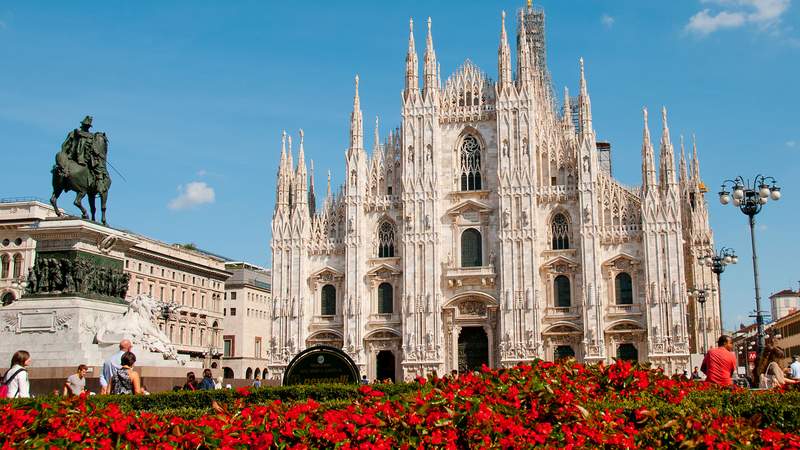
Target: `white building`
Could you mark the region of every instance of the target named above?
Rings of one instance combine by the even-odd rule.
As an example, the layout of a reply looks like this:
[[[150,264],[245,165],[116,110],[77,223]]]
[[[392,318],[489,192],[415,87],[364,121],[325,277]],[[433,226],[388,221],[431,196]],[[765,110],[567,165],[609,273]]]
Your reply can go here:
[[[771,320],[776,321],[799,309],[800,309],[800,291],[794,291],[790,289],[785,289],[771,295],[769,298],[771,303]]]
[[[35,257],[36,243],[25,231],[25,227],[49,217],[57,217],[52,207],[34,199],[2,199],[0,203],[0,305],[6,305],[16,300],[22,295],[23,291],[21,284],[27,277],[28,271],[33,265]]]
[[[515,68],[503,17],[500,27],[496,83],[468,60],[442,84],[429,18],[421,77],[412,23],[409,37],[401,111],[402,124],[381,143],[377,124],[372,153],[366,153],[357,77],[344,182],[336,196],[329,189],[318,209],[313,177],[307,174],[302,130],[295,164],[291,138],[284,134],[272,227],[273,295],[268,314],[273,318],[267,354],[271,375],[280,375],[294,354],[319,342],[343,348],[370,378],[405,378],[433,371],[469,370],[481,365],[506,366],[535,359],[574,355],[579,361],[598,362],[618,357],[650,361],[670,373],[688,368],[690,352],[696,352],[698,315],[686,291],[695,286],[715,286],[715,276],[696,259],[714,248],[695,146],[689,165],[681,142],[677,165],[665,108],[661,115],[662,129],[658,156],[652,146],[646,109],[644,113],[641,187],[629,187],[612,178],[607,143],[598,144],[583,60],[580,64],[578,97],[565,96],[559,108],[550,88],[550,75],[544,63],[544,12],[531,6],[518,12]],[[706,304],[709,340],[713,342],[720,332],[719,300]]]
[[[266,347],[271,331],[272,320],[269,314],[269,306],[271,299],[271,278],[269,270],[255,265],[243,262],[227,262],[224,268],[232,274],[225,284],[225,299],[224,303],[225,327],[223,338],[223,368],[225,378],[241,378],[252,379],[258,376],[266,375],[267,369]]]

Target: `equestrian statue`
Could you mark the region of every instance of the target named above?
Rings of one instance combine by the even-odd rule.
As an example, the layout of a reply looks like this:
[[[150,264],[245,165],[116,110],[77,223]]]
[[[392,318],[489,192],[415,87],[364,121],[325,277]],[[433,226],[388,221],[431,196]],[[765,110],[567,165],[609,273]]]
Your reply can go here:
[[[94,221],[96,212],[95,199],[99,194],[101,201],[102,224],[106,225],[106,204],[111,181],[107,168],[107,155],[108,141],[104,132],[93,133],[88,130],[92,127],[92,117],[87,115],[81,123],[80,129],[75,129],[69,133],[60,150],[56,155],[52,175],[53,194],[50,201],[58,216],[62,215],[57,204],[57,200],[61,193],[67,191],[73,191],[77,194],[73,204],[81,210],[83,219],[88,219],[87,212],[82,204],[83,197],[88,195],[91,214],[91,220]]]

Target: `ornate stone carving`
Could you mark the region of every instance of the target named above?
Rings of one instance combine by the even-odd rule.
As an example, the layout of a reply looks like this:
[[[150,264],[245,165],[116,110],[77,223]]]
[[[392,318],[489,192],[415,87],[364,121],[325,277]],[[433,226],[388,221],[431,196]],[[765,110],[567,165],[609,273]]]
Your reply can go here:
[[[485,303],[479,301],[467,300],[469,301],[464,301],[458,304],[458,310],[460,315],[467,315],[486,316],[487,310]]]

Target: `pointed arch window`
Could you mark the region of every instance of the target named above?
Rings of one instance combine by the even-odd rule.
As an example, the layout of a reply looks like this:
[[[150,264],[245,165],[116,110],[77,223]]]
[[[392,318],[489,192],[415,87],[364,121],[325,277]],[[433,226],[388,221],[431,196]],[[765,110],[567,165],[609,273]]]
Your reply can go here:
[[[482,242],[481,233],[477,230],[473,228],[463,231],[461,238],[461,267],[478,267],[482,266]]]
[[[380,258],[395,257],[395,227],[390,221],[385,221],[380,224],[378,231],[378,257]]]
[[[328,284],[323,286],[321,292],[321,303],[320,314],[324,316],[332,316],[336,314],[336,288],[332,285]]]
[[[569,224],[564,214],[559,213],[554,216],[551,224],[552,244],[552,249],[556,250],[569,249]]]
[[[461,191],[482,190],[481,159],[481,148],[480,143],[476,137],[472,135],[466,135],[463,139],[460,147],[461,187]]]
[[[378,314],[389,314],[393,313],[393,287],[391,284],[383,282],[378,287]]]
[[[554,287],[555,307],[571,307],[571,293],[570,282],[568,278],[564,275],[560,275],[555,278],[554,283]]]
[[[621,305],[629,305],[633,303],[632,286],[632,281],[631,277],[628,273],[622,272],[615,277],[615,294],[616,304]]]

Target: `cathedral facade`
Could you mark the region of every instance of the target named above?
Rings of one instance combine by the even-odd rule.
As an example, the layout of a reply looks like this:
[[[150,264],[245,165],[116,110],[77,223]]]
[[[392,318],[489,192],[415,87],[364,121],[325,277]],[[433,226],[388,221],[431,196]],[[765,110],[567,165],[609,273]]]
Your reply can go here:
[[[641,187],[625,186],[611,176],[607,144],[598,143],[592,123],[592,109],[582,59],[577,97],[554,98],[545,61],[544,12],[529,5],[518,14],[514,66],[503,12],[499,40],[496,82],[468,60],[442,84],[429,19],[421,73],[411,22],[401,109],[402,125],[380,141],[377,121],[371,153],[366,150],[357,76],[343,186],[334,195],[330,185],[320,203],[307,170],[302,131],[295,165],[291,139],[284,132],[272,229],[272,304],[267,355],[271,377],[280,377],[292,356],[315,344],[333,345],[346,351],[369,378],[405,379],[418,375],[514,365],[540,358],[549,360],[571,356],[588,363],[621,358],[653,363],[670,373],[689,368],[690,353],[701,352],[703,332],[713,344],[721,331],[719,300],[706,302],[703,316],[687,293],[691,288],[715,288],[716,278],[697,258],[714,249],[695,145],[688,165],[682,141],[677,165],[665,109],[661,114],[662,128],[658,155],[652,145],[646,109],[644,113]]]

